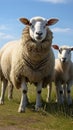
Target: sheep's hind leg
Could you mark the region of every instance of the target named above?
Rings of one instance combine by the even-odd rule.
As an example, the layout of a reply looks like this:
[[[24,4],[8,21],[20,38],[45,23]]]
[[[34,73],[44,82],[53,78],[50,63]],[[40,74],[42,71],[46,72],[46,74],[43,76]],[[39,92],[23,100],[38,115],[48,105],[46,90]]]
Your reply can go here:
[[[0,104],[4,104],[4,98],[7,85],[7,80],[3,79],[2,82],[1,91]]]
[[[67,86],[67,101],[68,105],[71,105],[72,103],[71,93],[71,89],[72,83],[68,83]]]
[[[66,103],[67,97],[67,88],[66,84],[67,83],[63,84],[64,96],[64,100]]]
[[[47,92],[48,90],[47,95],[46,101],[49,102],[51,101],[51,97],[52,89],[52,83],[49,83],[47,86]]]
[[[8,82],[8,98],[10,101],[13,97],[13,87],[12,83]]]
[[[20,105],[18,111],[19,112],[25,112],[25,110],[27,103],[27,85],[25,81],[23,81],[21,85],[22,96],[21,99]]]
[[[42,86],[42,82],[38,83],[38,84],[36,88],[36,102],[35,109],[37,112],[42,105],[41,100],[41,96]]]
[[[64,102],[63,92],[63,88],[60,82],[58,82],[56,87],[57,95],[58,95],[57,98],[59,104],[63,104]]]

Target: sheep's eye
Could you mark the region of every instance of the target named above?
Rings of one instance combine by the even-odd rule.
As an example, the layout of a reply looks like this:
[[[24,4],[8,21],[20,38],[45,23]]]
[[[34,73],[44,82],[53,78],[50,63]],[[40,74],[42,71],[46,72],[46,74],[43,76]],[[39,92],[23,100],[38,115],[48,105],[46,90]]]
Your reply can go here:
[[[59,53],[61,54],[62,53],[62,49],[59,49]]]
[[[69,54],[71,50],[68,50],[68,54]]]
[[[34,28],[34,25],[31,24],[31,27]]]
[[[34,28],[34,26],[31,22],[30,24],[31,28]]]
[[[48,26],[48,24],[47,22],[45,26]]]

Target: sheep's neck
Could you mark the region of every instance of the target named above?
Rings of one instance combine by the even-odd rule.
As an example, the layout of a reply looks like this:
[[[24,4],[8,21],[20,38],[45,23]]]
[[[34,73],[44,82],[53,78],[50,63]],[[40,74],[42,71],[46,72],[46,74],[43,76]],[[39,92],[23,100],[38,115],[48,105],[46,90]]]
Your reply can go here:
[[[66,71],[65,70],[67,71],[68,70],[69,72],[70,64],[69,62],[66,63],[61,63],[62,67],[62,70]]]

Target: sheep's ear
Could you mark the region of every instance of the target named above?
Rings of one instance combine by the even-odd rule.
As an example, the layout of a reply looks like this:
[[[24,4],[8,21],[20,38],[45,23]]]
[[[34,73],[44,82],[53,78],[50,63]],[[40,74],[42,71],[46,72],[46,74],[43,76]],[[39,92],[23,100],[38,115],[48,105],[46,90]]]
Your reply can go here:
[[[48,20],[46,25],[48,26],[56,24],[59,20],[60,19],[51,18],[53,19]]]
[[[71,47],[71,51],[73,51],[73,47]]]
[[[30,25],[30,21],[28,19],[24,18],[20,18],[19,20],[24,24],[26,25]]]
[[[59,50],[59,46],[57,45],[52,45],[53,48],[57,50]]]

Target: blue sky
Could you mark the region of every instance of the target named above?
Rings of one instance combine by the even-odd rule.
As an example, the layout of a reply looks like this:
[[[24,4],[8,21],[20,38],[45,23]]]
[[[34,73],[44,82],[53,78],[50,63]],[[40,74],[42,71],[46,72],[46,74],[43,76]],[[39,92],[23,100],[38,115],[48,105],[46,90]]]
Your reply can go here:
[[[50,26],[50,28],[53,32],[53,37],[54,35],[53,42],[61,46],[62,45],[68,45],[73,46],[73,14],[73,0],[0,0],[0,48],[7,42],[12,40],[19,39],[21,36],[22,30],[24,27],[24,26],[19,20],[20,17],[25,17],[29,19],[35,16],[40,16],[44,17],[48,19],[53,18],[58,18],[59,20],[60,21],[56,24],[52,26]]]

